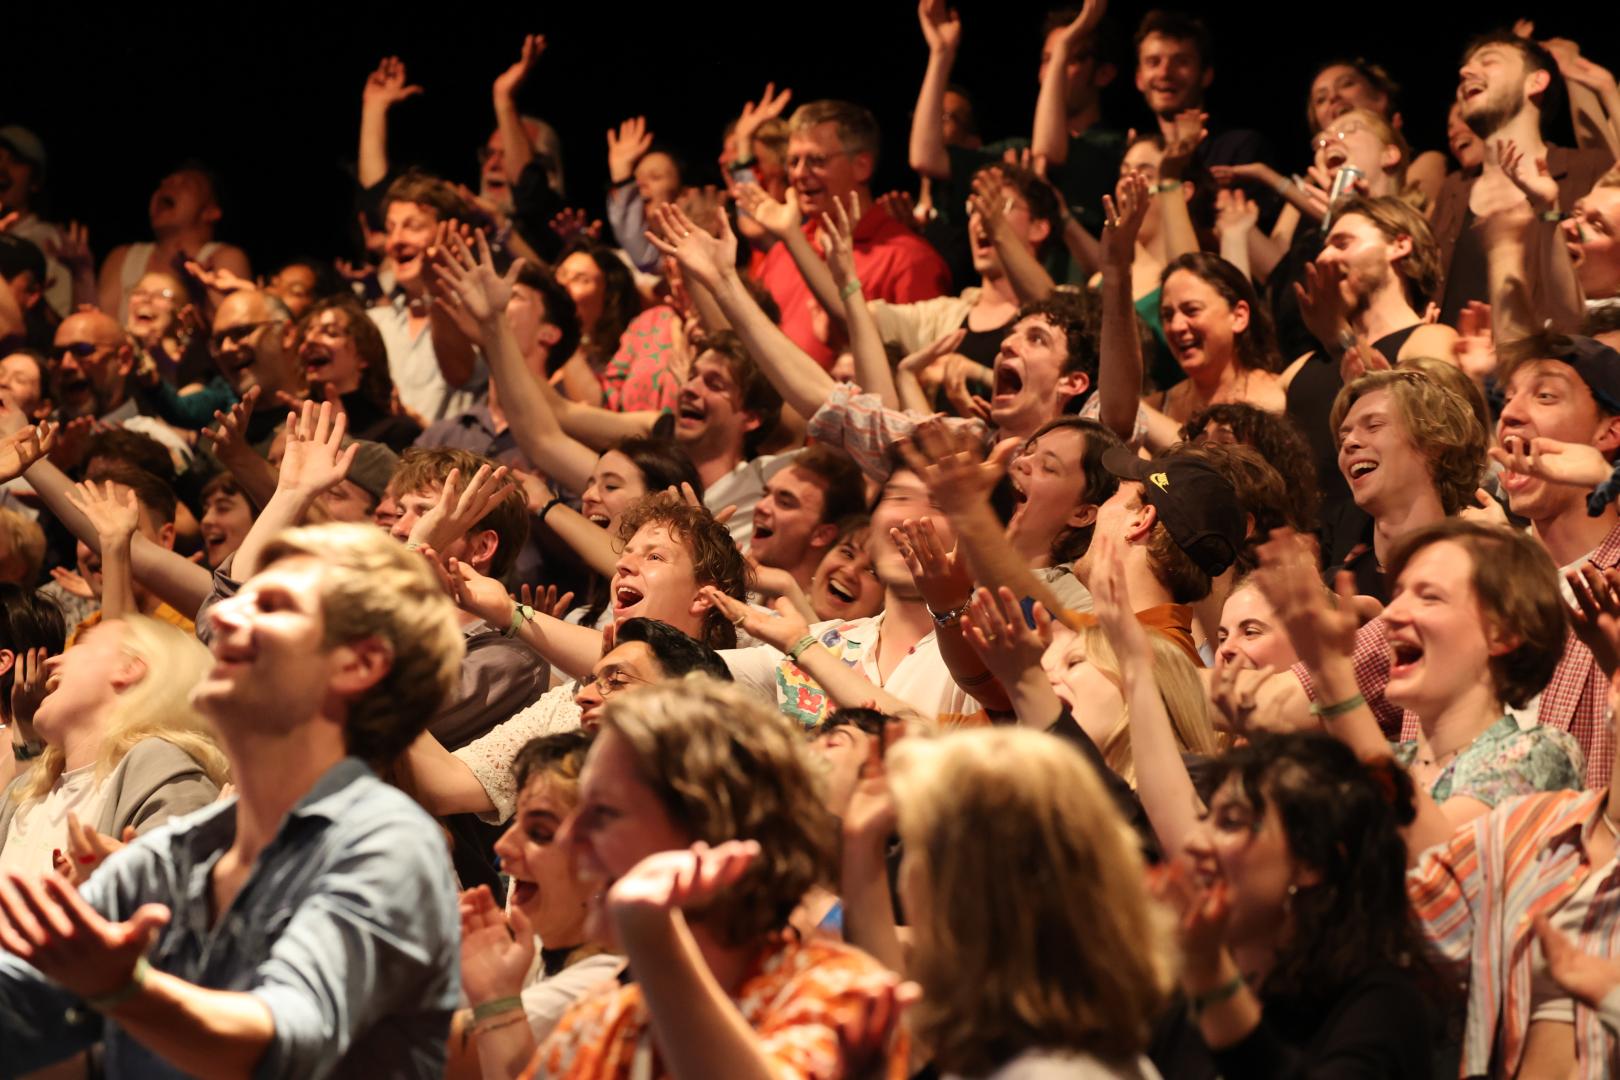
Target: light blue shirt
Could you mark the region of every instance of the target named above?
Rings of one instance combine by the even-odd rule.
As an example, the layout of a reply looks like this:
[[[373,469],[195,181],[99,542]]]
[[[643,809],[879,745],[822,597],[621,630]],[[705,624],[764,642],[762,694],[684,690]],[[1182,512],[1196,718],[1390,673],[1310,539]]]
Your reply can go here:
[[[169,905],[173,915],[148,956],[152,967],[202,987],[253,994],[267,1006],[274,1020],[274,1036],[255,1073],[260,1077],[378,1076],[438,1078],[443,1072],[450,1018],[459,997],[459,914],[446,842],[438,825],[406,795],[381,781],[358,758],[334,765],[290,812],[221,919],[211,920],[210,871],[235,838],[236,802],[219,803],[154,831],[114,854],[80,890],[87,901],[110,920],[124,920],[145,902]],[[109,1077],[164,1077],[184,1075],[27,964],[0,952],[0,1076],[26,1073],[104,1040]]]
[[[388,305],[368,307],[366,313],[378,330],[388,354],[390,376],[402,402],[430,423],[466,411],[483,393],[489,377],[480,352],[473,376],[464,387],[452,387],[445,378],[434,349],[430,324],[425,320],[414,336],[411,332],[408,306],[403,292],[396,293]]]

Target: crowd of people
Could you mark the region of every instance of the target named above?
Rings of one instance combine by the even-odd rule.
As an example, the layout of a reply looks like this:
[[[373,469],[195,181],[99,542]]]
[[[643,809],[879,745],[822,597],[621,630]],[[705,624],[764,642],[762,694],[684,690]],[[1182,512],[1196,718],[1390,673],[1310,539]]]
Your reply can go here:
[[[83,227],[50,214],[48,138],[8,124],[0,133],[0,1053],[0,1075],[674,1078],[1608,1077],[1620,1071],[1620,508],[1620,89],[1579,44],[1519,24],[1394,61],[1457,64],[1455,99],[1409,103],[1378,58],[1325,58],[1300,96],[1308,134],[1254,131],[1205,111],[1216,68],[1212,29],[1179,11],[1054,10],[1027,46],[1037,91],[1031,128],[992,141],[954,64],[970,24],[939,0],[918,3],[925,65],[906,144],[915,187],[873,190],[883,132],[867,108],[768,85],[704,147],[668,147],[639,115],[608,131],[606,200],[569,190],[557,130],[518,105],[549,42],[532,34],[492,87],[494,122],[469,187],[390,153],[391,110],[421,91],[395,56],[361,79],[353,238],[271,267],[230,243],[225,178],[198,160],[177,163],[150,196],[151,237],[95,252]],[[1409,145],[1402,110],[1449,110],[1445,149]],[[1102,90],[1130,75],[1148,120],[1105,115]],[[690,162],[718,152],[719,184]]]

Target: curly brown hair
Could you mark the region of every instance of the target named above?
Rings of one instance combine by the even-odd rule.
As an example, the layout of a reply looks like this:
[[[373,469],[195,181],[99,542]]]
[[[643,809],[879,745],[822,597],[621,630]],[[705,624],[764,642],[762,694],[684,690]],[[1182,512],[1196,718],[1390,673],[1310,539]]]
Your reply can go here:
[[[371,404],[384,413],[390,410],[394,385],[390,375],[386,346],[375,323],[366,316],[364,308],[351,296],[338,295],[317,300],[297,323],[294,349],[300,349],[319,315],[330,310],[341,312],[345,319],[345,328],[353,340],[357,353],[363,362],[360,390]]]
[[[667,492],[648,494],[621,515],[618,538],[622,544],[628,544],[638,531],[650,525],[664,526],[676,540],[685,545],[692,559],[695,579],[699,586],[711,586],[736,599],[745,601],[750,584],[748,567],[725,525],[718,523],[705,507],[688,505],[682,498]],[[712,649],[734,648],[736,644],[736,627],[716,609],[710,609],[705,615],[700,640]]]
[[[756,840],[762,850],[738,883],[693,915],[728,946],[754,945],[786,927],[788,918],[811,886],[831,880],[835,858],[836,822],[825,804],[799,728],[752,692],[697,674],[676,682],[646,686],[610,699],[603,711],[602,732],[615,731],[631,750],[640,777],[659,799],[672,820],[694,840],[716,845],[731,840]]]
[[[1294,519],[1294,504],[1284,478],[1255,448],[1238,444],[1210,444],[1182,448],[1187,455],[1204,460],[1230,481],[1249,520],[1247,535],[1237,554],[1236,566],[1240,574],[1251,572],[1258,567],[1257,545],[1264,542],[1272,530],[1286,526],[1303,533],[1311,527]]]
[[[1254,448],[1264,460],[1282,474],[1290,502],[1289,521],[1293,528],[1302,533],[1314,532],[1318,525],[1320,497],[1319,483],[1308,442],[1294,421],[1285,414],[1274,413],[1246,403],[1224,403],[1210,406],[1192,416],[1181,428],[1181,438],[1195,442],[1214,425],[1224,426],[1238,444]]]
[[[1450,515],[1473,503],[1486,463],[1487,436],[1469,403],[1430,376],[1417,370],[1397,369],[1367,373],[1341,389],[1334,402],[1330,419],[1336,446],[1343,441],[1338,432],[1355,402],[1370,393],[1387,390],[1412,442],[1425,457],[1445,514]]]
[[[1386,576],[1391,587],[1417,552],[1436,543],[1452,542],[1468,550],[1472,563],[1471,581],[1483,620],[1512,648],[1488,661],[1494,688],[1501,701],[1520,709],[1547,685],[1564,652],[1567,622],[1557,569],[1546,549],[1524,532],[1453,518],[1415,530],[1400,539],[1387,563]]]

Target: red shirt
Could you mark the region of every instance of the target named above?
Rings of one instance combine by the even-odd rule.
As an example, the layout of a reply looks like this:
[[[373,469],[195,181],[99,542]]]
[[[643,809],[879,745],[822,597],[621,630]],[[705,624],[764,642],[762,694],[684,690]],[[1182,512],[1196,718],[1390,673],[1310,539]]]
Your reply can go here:
[[[865,298],[904,303],[934,298],[950,291],[950,276],[945,262],[928,242],[893,219],[890,215],[873,205],[857,225],[854,237],[854,264]],[[791,340],[829,370],[837,356],[814,335],[813,324],[814,297],[783,242],[769,249],[759,269],[759,279],[781,310],[781,328]],[[803,226],[814,247],[816,225],[808,222]]]

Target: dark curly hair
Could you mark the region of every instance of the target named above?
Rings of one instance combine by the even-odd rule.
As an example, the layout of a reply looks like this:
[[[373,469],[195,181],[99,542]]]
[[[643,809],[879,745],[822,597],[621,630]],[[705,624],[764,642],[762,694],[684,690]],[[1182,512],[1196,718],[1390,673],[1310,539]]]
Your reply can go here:
[[[1315,532],[1319,520],[1320,488],[1308,442],[1292,418],[1243,403],[1215,404],[1193,415],[1181,428],[1181,438],[1193,442],[1211,442],[1210,427],[1217,425],[1227,428],[1236,443],[1254,448],[1262,458],[1282,475],[1290,504],[1288,522],[1295,530],[1302,533]]]
[[[1098,337],[1100,310],[1091,294],[1057,290],[1044,299],[1026,304],[1017,312],[1015,322],[1034,316],[1042,317],[1052,328],[1064,332],[1067,354],[1061,374],[1082,372],[1086,374],[1092,387],[1096,386],[1099,360]]]
[[[1296,522],[1291,515],[1292,503],[1285,478],[1254,448],[1238,444],[1207,443],[1184,448],[1186,453],[1207,462],[1230,481],[1250,522],[1244,543],[1239,547],[1235,564],[1240,575],[1251,572],[1258,567],[1257,547],[1275,529],[1286,526],[1307,534],[1311,529]]]
[[[729,596],[745,602],[751,582],[747,565],[726,527],[718,522],[706,508],[690,506],[679,497],[665,492],[649,493],[623,513],[619,529],[620,544],[627,544],[641,528],[651,525],[665,526],[673,537],[686,546],[692,559],[696,584],[712,586]],[[736,644],[736,627],[717,609],[711,609],[705,614],[700,641],[713,649],[733,648]]]
[[[1400,830],[1415,818],[1414,786],[1408,773],[1389,759],[1364,764],[1343,742],[1318,732],[1265,735],[1222,756],[1211,766],[1210,791],[1233,782],[1258,819],[1269,805],[1276,806],[1290,855],[1319,874],[1318,884],[1300,888],[1291,902],[1295,931],[1263,986],[1267,996],[1285,995],[1311,1002],[1330,1001],[1340,989],[1370,969],[1387,963],[1431,976],[1424,940],[1411,911],[1405,883],[1408,850]]]

